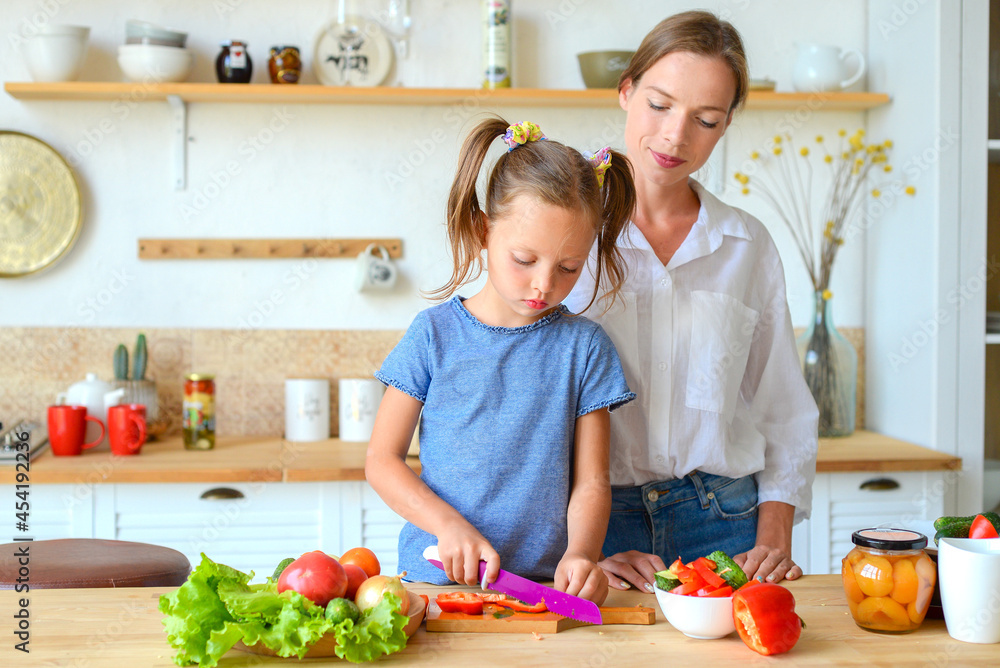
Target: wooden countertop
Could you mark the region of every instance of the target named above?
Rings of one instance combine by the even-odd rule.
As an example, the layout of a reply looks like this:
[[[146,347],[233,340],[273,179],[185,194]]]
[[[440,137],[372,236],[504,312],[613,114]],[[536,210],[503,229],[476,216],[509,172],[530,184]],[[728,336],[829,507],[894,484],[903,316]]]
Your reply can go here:
[[[108,452],[86,452],[78,457],[54,457],[48,449],[31,462],[30,481],[36,484],[74,483],[211,482],[264,482],[363,481],[366,444],[345,442],[335,439],[312,443],[289,442],[279,438],[230,437],[217,439],[216,449],[208,451],[184,450],[180,437],[146,443],[138,456],[115,457]],[[836,439],[820,439],[816,472],[957,470],[961,468],[961,460],[957,457],[867,431],[860,431],[848,437]],[[16,473],[13,466],[0,467],[0,484],[15,483]],[[419,460],[413,456],[409,460],[410,467],[419,472]]]
[[[943,620],[926,620],[918,631],[902,635],[877,634],[856,627],[848,611],[839,575],[810,575],[786,584],[796,597],[796,611],[807,624],[798,643],[790,652],[775,658],[764,658],[749,650],[735,633],[718,640],[696,640],[685,637],[666,622],[652,595],[635,592],[612,592],[606,605],[646,605],[656,608],[658,618],[653,626],[579,627],[550,635],[428,633],[422,625],[402,652],[379,659],[379,663],[445,666],[595,665],[674,666],[715,666],[780,662],[784,666],[856,665],[867,666],[932,665],[996,665],[1000,646],[963,643],[949,637]],[[30,597],[30,656],[14,650],[13,621],[18,598],[12,591],[0,596],[0,616],[7,621],[7,640],[0,644],[1,665],[76,665],[172,667],[173,650],[167,643],[157,598],[169,588],[103,589],[33,590]],[[298,665],[292,660],[252,655],[232,650],[222,658],[219,667],[253,665]],[[445,588],[411,584],[412,590],[434,596]],[[309,665],[350,665],[337,658],[308,660]]]

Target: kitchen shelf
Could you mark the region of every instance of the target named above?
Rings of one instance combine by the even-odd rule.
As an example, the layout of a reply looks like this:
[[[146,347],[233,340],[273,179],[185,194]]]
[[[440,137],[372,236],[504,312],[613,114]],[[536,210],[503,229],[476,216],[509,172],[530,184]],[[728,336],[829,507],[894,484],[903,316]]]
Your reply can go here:
[[[60,82],[56,83],[6,82],[4,88],[12,97],[23,100],[101,101],[105,100],[168,101],[172,95],[184,102],[415,105],[425,106],[462,104],[473,101],[522,106],[597,108],[618,106],[617,90],[609,89],[550,89],[516,88],[491,90],[458,88],[352,87],[302,85],[183,83],[154,84],[117,82]],[[862,111],[889,103],[891,97],[884,93],[788,93],[768,91],[750,91],[746,109],[765,110],[797,109],[803,106],[830,111]]]
[[[186,239],[182,238],[156,239],[139,238],[138,243],[138,258],[145,260],[193,259],[277,259],[300,258],[355,258],[371,244],[376,244],[385,248],[392,259],[402,259],[402,239],[396,238],[330,239],[326,238],[306,239]]]

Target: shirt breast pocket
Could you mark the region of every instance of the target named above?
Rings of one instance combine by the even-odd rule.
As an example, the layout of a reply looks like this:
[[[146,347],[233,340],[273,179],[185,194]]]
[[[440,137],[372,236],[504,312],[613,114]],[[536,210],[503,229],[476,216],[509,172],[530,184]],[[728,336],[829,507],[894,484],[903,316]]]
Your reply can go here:
[[[761,314],[728,294],[694,290],[691,294],[691,336],[686,398],[686,407],[720,413],[727,423],[732,419],[746,367],[754,330]]]

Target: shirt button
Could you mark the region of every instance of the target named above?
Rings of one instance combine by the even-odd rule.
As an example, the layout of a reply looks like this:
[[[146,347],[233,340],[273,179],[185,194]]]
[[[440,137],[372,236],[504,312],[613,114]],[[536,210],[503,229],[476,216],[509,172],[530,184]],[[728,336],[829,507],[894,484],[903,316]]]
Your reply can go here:
[[[663,463],[665,460],[665,459],[662,455],[658,455],[655,460],[659,463]]]
[[[665,286],[668,284],[668,280],[665,278],[664,278],[660,280],[660,284],[663,286]]]
[[[659,370],[664,371],[665,371],[667,367],[666,363],[662,362],[658,365]]]
[[[649,501],[654,502],[658,500],[659,493],[654,490],[650,490],[647,494],[647,497]]]

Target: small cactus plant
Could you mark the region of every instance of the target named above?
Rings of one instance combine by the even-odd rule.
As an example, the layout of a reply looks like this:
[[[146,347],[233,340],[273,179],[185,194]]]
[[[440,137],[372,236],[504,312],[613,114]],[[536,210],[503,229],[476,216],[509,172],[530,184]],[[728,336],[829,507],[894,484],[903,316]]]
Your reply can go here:
[[[148,356],[145,334],[139,333],[137,339],[133,357],[133,371],[132,380],[145,380],[145,374],[147,366]]]
[[[128,352],[124,344],[119,344],[114,352],[113,363],[114,376],[116,380],[128,380],[128,368],[129,364],[128,357]]]

